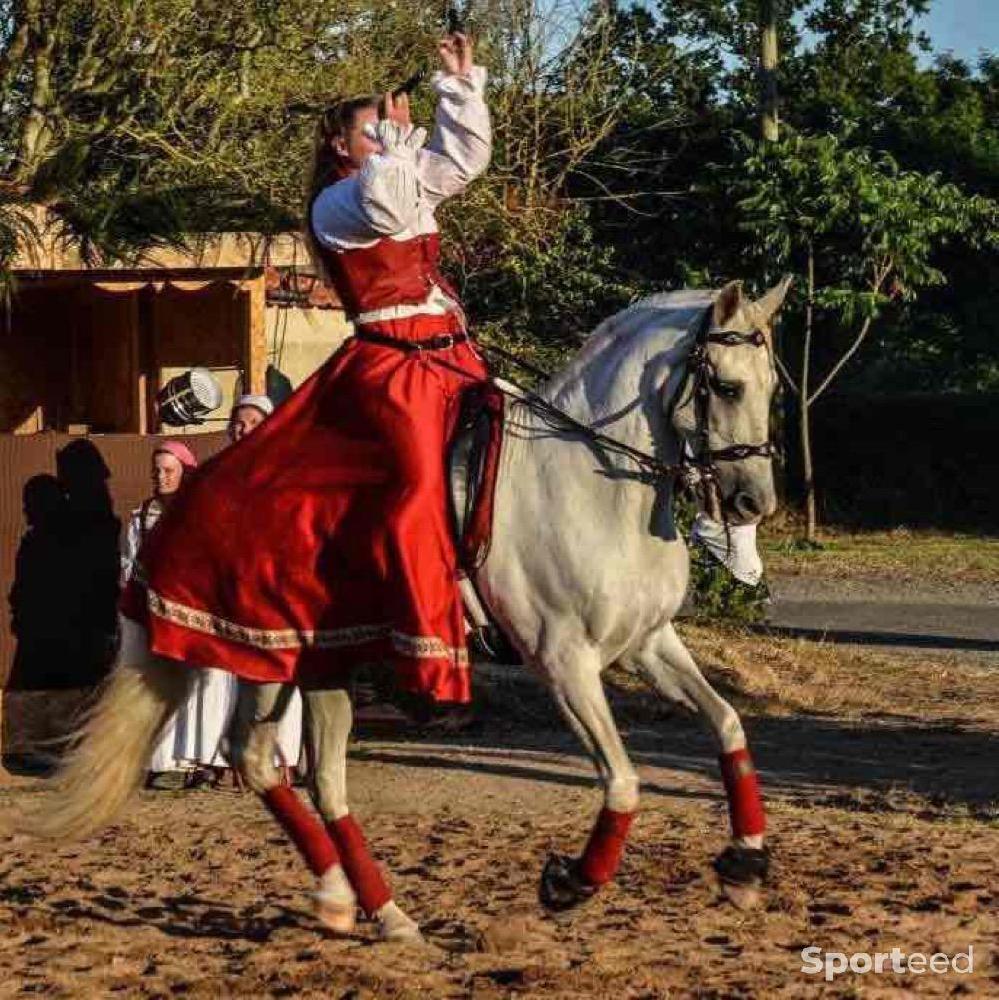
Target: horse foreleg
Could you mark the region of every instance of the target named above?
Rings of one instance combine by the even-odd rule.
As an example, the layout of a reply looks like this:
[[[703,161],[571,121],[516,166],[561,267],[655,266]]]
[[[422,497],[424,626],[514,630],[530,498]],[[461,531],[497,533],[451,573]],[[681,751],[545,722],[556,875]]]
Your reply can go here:
[[[237,702],[230,738],[232,764],[246,786],[258,794],[300,852],[310,869],[321,881],[316,905],[320,918],[333,930],[346,933],[353,928],[354,908],[352,894],[341,867],[338,852],[329,833],[300,799],[292,787],[281,782],[280,774],[274,763],[277,746],[278,724],[292,689],[279,684],[252,684],[241,680],[238,690]],[[350,896],[349,904],[335,914],[327,912],[320,902],[325,892],[332,892],[337,885]]]
[[[352,707],[348,693],[342,689],[304,691],[307,745],[310,758],[311,785],[314,803],[326,822],[328,832],[338,848],[348,885],[365,914],[378,922],[380,936],[385,940],[401,941],[419,939],[419,927],[393,900],[391,891],[379,867],[371,855],[360,827],[350,813],[347,800],[346,763],[348,743],[353,721]],[[343,898],[342,887],[323,887],[319,896],[320,905],[325,898],[335,905]]]
[[[747,906],[756,902],[759,887],[768,872],[769,856],[764,848],[765,816],[758,780],[739,715],[709,684],[671,625],[659,631],[636,659],[635,664],[653,688],[665,698],[686,704],[699,712],[711,729],[718,743],[721,772],[728,801],[732,842],[716,859],[714,865],[726,894],[736,905]]]
[[[567,720],[593,759],[604,791],[604,804],[580,858],[551,857],[545,867],[540,886],[540,899],[548,909],[565,910],[589,898],[601,887],[613,878],[619,867],[625,843],[639,799],[639,779],[629,760],[612,715],[600,677],[600,665],[595,653],[588,651],[576,658],[549,669],[554,697]]]

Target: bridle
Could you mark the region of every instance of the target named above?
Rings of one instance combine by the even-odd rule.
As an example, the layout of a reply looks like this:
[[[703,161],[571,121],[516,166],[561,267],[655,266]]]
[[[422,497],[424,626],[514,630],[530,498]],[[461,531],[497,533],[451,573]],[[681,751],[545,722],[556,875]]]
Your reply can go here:
[[[761,329],[756,329],[749,333],[733,331],[710,332],[712,313],[710,307],[705,313],[697,332],[697,338],[688,360],[686,384],[678,394],[678,402],[674,403],[673,412],[686,403],[681,401],[687,389],[687,400],[692,400],[694,411],[694,433],[697,444],[688,454],[686,441],[680,464],[680,478],[688,489],[693,490],[699,487],[708,492],[717,482],[717,463],[743,460],[751,457],[772,458],[774,450],[771,440],[758,444],[740,443],[719,449],[710,448],[710,421],[709,410],[711,399],[719,394],[715,387],[718,383],[717,371],[710,359],[707,348],[711,345],[762,347],[770,352],[769,340]]]

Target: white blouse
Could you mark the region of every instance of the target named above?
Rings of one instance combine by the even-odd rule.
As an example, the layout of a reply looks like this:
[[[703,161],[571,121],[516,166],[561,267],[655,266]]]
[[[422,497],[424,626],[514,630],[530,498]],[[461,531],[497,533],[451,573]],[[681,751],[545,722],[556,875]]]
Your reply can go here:
[[[436,74],[432,83],[439,98],[434,131],[428,144],[423,147],[424,130],[381,121],[375,129],[384,151],[369,156],[358,173],[324,189],[314,201],[311,221],[318,241],[334,250],[365,248],[386,237],[401,241],[438,232],[434,211],[442,201],[461,192],[487,168],[491,156],[492,140],[490,115],[484,97],[486,70],[476,65],[468,76]]]

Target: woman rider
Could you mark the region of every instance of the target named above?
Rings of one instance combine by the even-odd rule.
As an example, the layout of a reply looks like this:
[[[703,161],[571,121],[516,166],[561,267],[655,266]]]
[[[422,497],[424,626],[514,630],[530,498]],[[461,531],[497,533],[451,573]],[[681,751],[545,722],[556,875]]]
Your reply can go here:
[[[485,71],[473,65],[471,41],[457,33],[440,43],[443,71],[433,79],[439,102],[432,138],[410,124],[407,99],[386,95],[381,120],[376,97],[341,102],[327,110],[320,123],[308,212],[308,237],[325,272],[355,324],[355,334],[257,430],[207,463],[149,538],[140,556],[141,572],[125,595],[124,612],[147,626],[151,652],[198,666],[221,665],[254,684],[242,685],[232,744],[244,772],[320,878],[321,898],[343,898],[345,871],[363,909],[379,918],[390,937],[394,905],[350,815],[333,815],[321,792],[315,797],[328,827],[321,827],[269,765],[273,735],[292,681],[307,691],[341,687],[353,665],[390,661],[401,690],[439,702],[469,701],[469,670],[445,493],[444,454],[462,391],[487,375],[469,340],[459,300],[438,270],[439,238],[434,210],[485,170],[491,151],[490,120],[484,100]],[[310,724],[312,753],[318,735]]]

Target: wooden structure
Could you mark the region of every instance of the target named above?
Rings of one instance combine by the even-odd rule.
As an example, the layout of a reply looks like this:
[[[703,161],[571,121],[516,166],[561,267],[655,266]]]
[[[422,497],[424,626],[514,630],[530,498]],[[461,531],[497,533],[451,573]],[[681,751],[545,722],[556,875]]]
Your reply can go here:
[[[244,391],[263,392],[267,359],[265,328],[265,274],[261,267],[249,271],[230,269],[141,272],[37,272],[19,277],[17,293],[6,315],[7,329],[0,338],[0,434],[46,431],[147,434],[159,430],[154,397],[171,372],[197,366],[238,372]]]
[[[267,238],[252,234],[225,234],[191,239],[191,249],[152,251],[135,263],[99,269],[87,268],[76,247],[45,231],[40,214],[35,223],[44,235],[35,245],[22,249],[14,263],[15,292],[7,306],[0,306],[0,433],[155,433],[160,430],[155,403],[156,394],[171,376],[197,366],[218,372],[228,402],[236,392],[264,393],[268,365],[286,360],[295,386],[324,360],[349,331],[338,302],[311,274],[302,240],[290,234]]]

